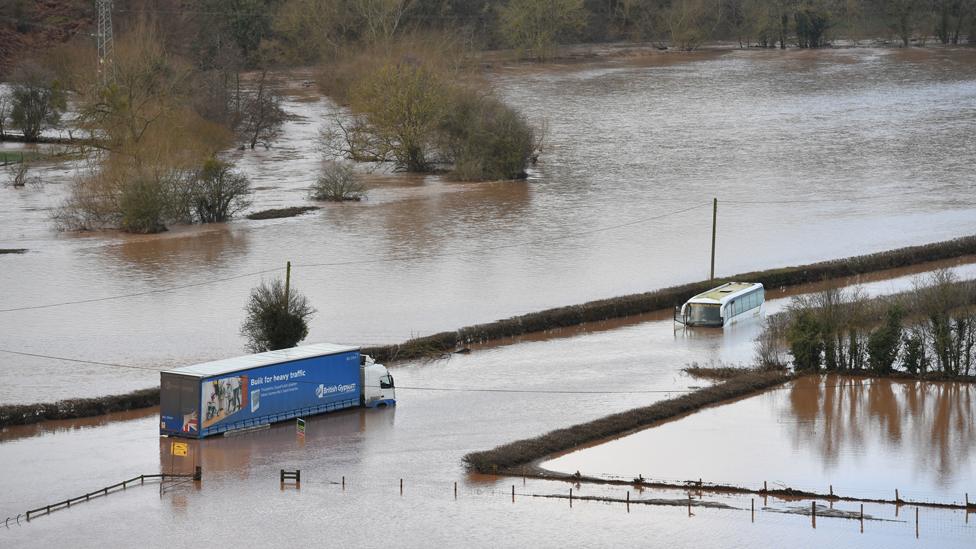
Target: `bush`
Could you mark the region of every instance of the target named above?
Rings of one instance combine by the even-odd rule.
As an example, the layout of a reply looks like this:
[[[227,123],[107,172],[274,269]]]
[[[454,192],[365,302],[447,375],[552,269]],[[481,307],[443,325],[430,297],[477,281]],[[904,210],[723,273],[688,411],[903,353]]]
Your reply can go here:
[[[381,61],[366,59],[352,68],[345,64],[337,64],[335,74],[326,75],[332,84],[326,91],[339,101],[347,100],[352,115],[335,118],[335,128],[324,133],[327,147],[335,154],[359,161],[392,163],[397,170],[425,173],[450,167],[457,178],[465,180],[494,180],[521,178],[537,147],[535,132],[522,115],[487,92],[457,82],[477,82],[477,76],[460,73],[450,53],[422,44],[415,50],[402,46],[399,54],[379,53]]]
[[[251,193],[250,182],[245,174],[233,170],[231,164],[212,158],[205,162],[203,167],[196,176],[191,198],[192,208],[196,219],[203,223],[224,222],[251,205],[249,197]]]
[[[245,307],[246,317],[240,332],[247,340],[246,349],[254,353],[293,347],[308,335],[308,321],[315,311],[308,303],[305,297],[291,288],[286,299],[284,285],[279,278],[267,283],[264,282],[252,291]]]
[[[146,234],[162,232],[166,230],[165,220],[168,204],[167,191],[165,181],[143,175],[138,175],[123,185],[119,204],[120,228],[126,232]]]
[[[889,308],[885,316],[884,324],[871,333],[868,340],[868,363],[871,369],[878,373],[888,373],[892,371],[901,344],[902,330],[901,322],[904,315],[900,307],[896,305]]]
[[[445,116],[440,128],[445,149],[454,166],[453,174],[461,180],[486,180],[513,179],[525,177],[525,171],[535,147],[535,133],[521,114],[494,98],[465,89],[456,93]]]
[[[351,166],[336,162],[332,162],[325,165],[321,174],[313,185],[310,191],[311,198],[315,200],[338,201],[360,201],[367,195],[367,189],[358,179]]]
[[[31,165],[29,161],[21,160],[20,162],[12,163],[7,166],[8,178],[7,184],[16,188],[23,188],[27,186],[36,187],[41,186],[41,180],[38,176],[31,174]]]
[[[20,129],[25,139],[29,141],[36,141],[44,129],[58,124],[62,113],[66,108],[66,94],[51,72],[31,61],[20,66],[13,72],[11,80],[13,87],[10,117],[14,126]]]
[[[787,331],[787,341],[794,359],[794,368],[799,371],[819,371],[822,363],[822,357],[824,346],[821,334],[821,328],[813,312],[807,309],[802,309],[794,313],[790,326]]]

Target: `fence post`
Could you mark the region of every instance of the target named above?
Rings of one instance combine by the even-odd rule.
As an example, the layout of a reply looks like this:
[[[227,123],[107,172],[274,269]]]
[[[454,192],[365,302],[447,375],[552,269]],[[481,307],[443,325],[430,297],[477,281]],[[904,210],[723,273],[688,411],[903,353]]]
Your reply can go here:
[[[403,493],[403,480],[404,479],[400,478],[400,494],[402,497]]]
[[[343,474],[342,479],[342,489],[344,492],[345,486],[345,477]]]
[[[569,499],[570,507],[572,507],[573,495],[573,490],[574,489],[570,488],[569,493]]]
[[[515,500],[515,486],[513,483],[511,493],[512,501],[514,504]]]
[[[915,512],[915,527],[916,539],[920,538],[919,537],[919,509],[920,508],[916,507]]]
[[[196,466],[194,472],[193,476],[193,480],[198,482],[202,480],[202,466]]]
[[[811,506],[812,514],[811,512],[812,522],[812,527],[816,529],[816,502],[814,501],[812,503],[811,501]]]
[[[751,497],[751,522],[753,522],[754,524],[755,518],[755,499]]]
[[[457,481],[454,481],[454,498],[456,501],[457,497]]]
[[[626,494],[626,509],[629,514],[630,496],[630,491],[628,490]]]

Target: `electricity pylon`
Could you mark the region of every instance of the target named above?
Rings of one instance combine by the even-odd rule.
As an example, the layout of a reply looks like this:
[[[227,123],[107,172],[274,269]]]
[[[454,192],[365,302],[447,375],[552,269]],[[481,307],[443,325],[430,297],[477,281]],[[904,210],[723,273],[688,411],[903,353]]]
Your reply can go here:
[[[98,30],[97,31],[98,73],[103,84],[107,83],[111,79],[113,71],[112,63],[113,49],[112,10],[112,0],[95,0]]]

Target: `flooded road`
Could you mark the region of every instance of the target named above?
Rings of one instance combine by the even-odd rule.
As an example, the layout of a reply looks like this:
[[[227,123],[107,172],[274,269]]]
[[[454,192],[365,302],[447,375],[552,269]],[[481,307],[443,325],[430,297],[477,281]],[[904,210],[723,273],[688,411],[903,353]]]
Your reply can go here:
[[[976,228],[971,169],[967,164],[976,150],[976,52],[966,49],[902,51],[859,49],[818,52],[738,52],[628,64],[500,70],[491,77],[502,95],[535,120],[548,122],[547,151],[527,182],[457,183],[438,177],[371,176],[370,200],[354,204],[328,204],[321,210],[291,219],[233,222],[221,227],[177,227],[160,236],[56,233],[48,217],[77,171],[63,166],[40,168],[44,190],[0,188],[0,248],[28,248],[26,255],[0,255],[0,349],[146,368],[129,370],[11,355],[0,356],[0,402],[28,402],[117,392],[156,384],[155,370],[240,354],[242,309],[250,288],[294,262],[293,283],[318,310],[307,340],[374,345],[560,305],[648,290],[707,276],[712,196],[719,197],[718,275],[840,257],[971,234]],[[328,120],[332,104],[295,85],[285,106],[294,116],[273,149],[228,152],[251,177],[256,191],[253,209],[307,204],[306,191],[321,163],[317,133]]]
[[[830,375],[802,378],[780,388],[701,411],[606,443],[579,450],[540,464],[543,468],[563,472],[629,479],[640,475],[654,479],[683,480],[703,478],[713,482],[758,488],[767,480],[772,488],[787,487],[826,494],[831,486],[838,495],[894,500],[896,488],[904,500],[963,504],[966,493],[976,494],[976,431],[972,419],[976,413],[976,387],[972,384],[864,379]]]
[[[516,547],[530,540],[542,545],[604,545],[607,538],[640,546],[665,535],[677,545],[690,544],[703,547],[760,546],[784,539],[799,547],[815,547],[826,543],[897,547],[914,546],[913,525],[903,522],[870,522],[862,535],[855,520],[821,519],[814,531],[808,518],[764,510],[750,523],[750,498],[705,495],[704,501],[728,504],[732,509],[695,509],[691,518],[683,507],[649,507],[590,502],[534,498],[528,495],[565,495],[570,484],[466,474],[461,459],[467,453],[665,399],[704,383],[680,372],[688,362],[749,361],[759,322],[745,321],[721,330],[675,331],[666,312],[640,318],[599,323],[475,347],[471,353],[440,360],[400,364],[392,368],[398,384],[398,407],[387,410],[354,410],[309,418],[305,440],[299,439],[291,422],[249,434],[191,442],[187,457],[174,456],[171,439],[158,438],[158,413],[154,408],[106,417],[11,428],[0,433],[0,518],[147,473],[162,471],[189,472],[196,464],[204,467],[203,485],[169,485],[161,496],[157,485],[136,487],[1,531],[0,544],[46,547],[69,535],[80,548],[121,542],[139,535],[147,547],[171,546],[173,540],[198,536],[200,532],[240,544],[273,538],[279,545],[306,545],[308,539],[327,539],[342,546],[375,546],[393,539],[401,546],[458,545]],[[966,547],[976,534],[976,520],[970,528],[963,513],[922,511],[923,541],[947,547]],[[869,280],[863,285],[869,294],[889,293],[910,284],[911,274],[900,272],[900,278]],[[625,497],[625,487],[574,486],[575,496]],[[280,488],[277,475],[280,469],[302,469],[302,489]],[[632,498],[687,499],[683,491],[632,492]],[[896,521],[894,507],[866,506],[867,514]],[[789,300],[771,291],[768,312],[780,311]],[[781,512],[797,504],[771,499],[763,504]],[[517,502],[511,503],[511,484],[516,484]],[[458,482],[459,499],[453,497],[453,482]]]

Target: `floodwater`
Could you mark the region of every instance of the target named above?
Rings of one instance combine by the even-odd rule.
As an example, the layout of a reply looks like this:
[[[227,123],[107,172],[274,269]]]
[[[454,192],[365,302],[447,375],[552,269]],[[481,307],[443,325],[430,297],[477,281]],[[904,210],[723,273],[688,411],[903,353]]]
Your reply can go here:
[[[272,540],[279,546],[306,546],[309,539],[326,539],[341,546],[522,546],[526,544],[603,546],[611,539],[642,546],[664,537],[675,546],[727,547],[765,546],[785,538],[798,548],[829,544],[901,547],[916,543],[913,526],[896,517],[894,507],[866,505],[865,513],[896,522],[868,522],[862,535],[857,521],[819,518],[815,530],[807,517],[778,513],[800,504],[772,499],[757,503],[756,523],[751,522],[749,498],[704,494],[703,501],[728,504],[732,509],[695,508],[691,518],[684,507],[651,507],[604,503],[535,498],[528,495],[567,495],[570,484],[466,474],[461,459],[467,453],[665,399],[703,384],[679,371],[689,362],[747,362],[760,323],[753,318],[721,330],[675,330],[665,312],[631,319],[608,321],[474,347],[472,353],[395,365],[399,404],[390,410],[354,410],[309,418],[305,440],[299,439],[291,422],[240,436],[190,441],[187,457],[174,456],[171,438],[159,438],[156,408],[104,417],[10,428],[0,432],[0,519],[151,471],[189,472],[198,464],[204,469],[202,486],[168,484],[161,495],[158,485],[138,487],[0,531],[0,544],[47,547],[68,536],[80,547],[112,545],[139,537],[147,547],[170,546],[174,539],[197,539],[201,531],[227,542],[247,545]],[[922,541],[965,548],[975,534],[962,513],[922,511]],[[900,270],[895,278],[872,277],[862,285],[871,296],[896,291],[909,283],[912,275]],[[573,487],[575,496],[626,497],[626,488],[584,485]],[[301,469],[303,480],[301,490],[279,487],[279,469]],[[672,490],[631,493],[633,499],[687,499],[687,493]],[[789,299],[772,289],[767,311],[780,311]],[[975,267],[971,262],[957,268],[962,277]],[[511,485],[516,484],[517,502],[511,503]],[[458,500],[453,497],[453,482],[458,482]]]
[[[612,478],[698,479],[759,489],[764,481],[776,488],[785,487],[827,494],[831,487],[839,495],[894,500],[896,488],[903,500],[963,504],[966,493],[976,495],[976,432],[972,419],[976,413],[976,388],[973,384],[853,378],[829,375],[806,377],[758,395],[711,408],[604,443],[597,444],[542,463],[544,469]]]
[[[244,343],[238,332],[248,291],[263,278],[282,274],[285,261],[293,261],[293,284],[318,309],[307,340],[359,344],[385,343],[550,307],[647,290],[704,278],[708,270],[711,197],[719,197],[717,271],[721,275],[859,254],[971,234],[976,227],[970,160],[976,152],[976,53],[970,49],[904,51],[867,49],[809,52],[749,51],[539,69],[500,69],[490,76],[502,96],[548,128],[545,154],[526,182],[456,183],[443,178],[372,174],[370,200],[354,204],[326,204],[322,210],[291,219],[234,222],[218,227],[178,227],[158,236],[57,233],[49,218],[81,166],[53,166],[40,169],[44,190],[0,188],[0,248],[29,248],[23,255],[0,255],[0,349],[146,368],[128,369],[4,354],[0,366],[0,402],[28,402],[117,392],[156,384],[155,370],[240,354]],[[271,150],[229,151],[257,188],[253,209],[308,204],[306,193],[322,161],[317,135],[335,106],[298,85],[304,75],[294,75],[285,108],[295,116]]]

